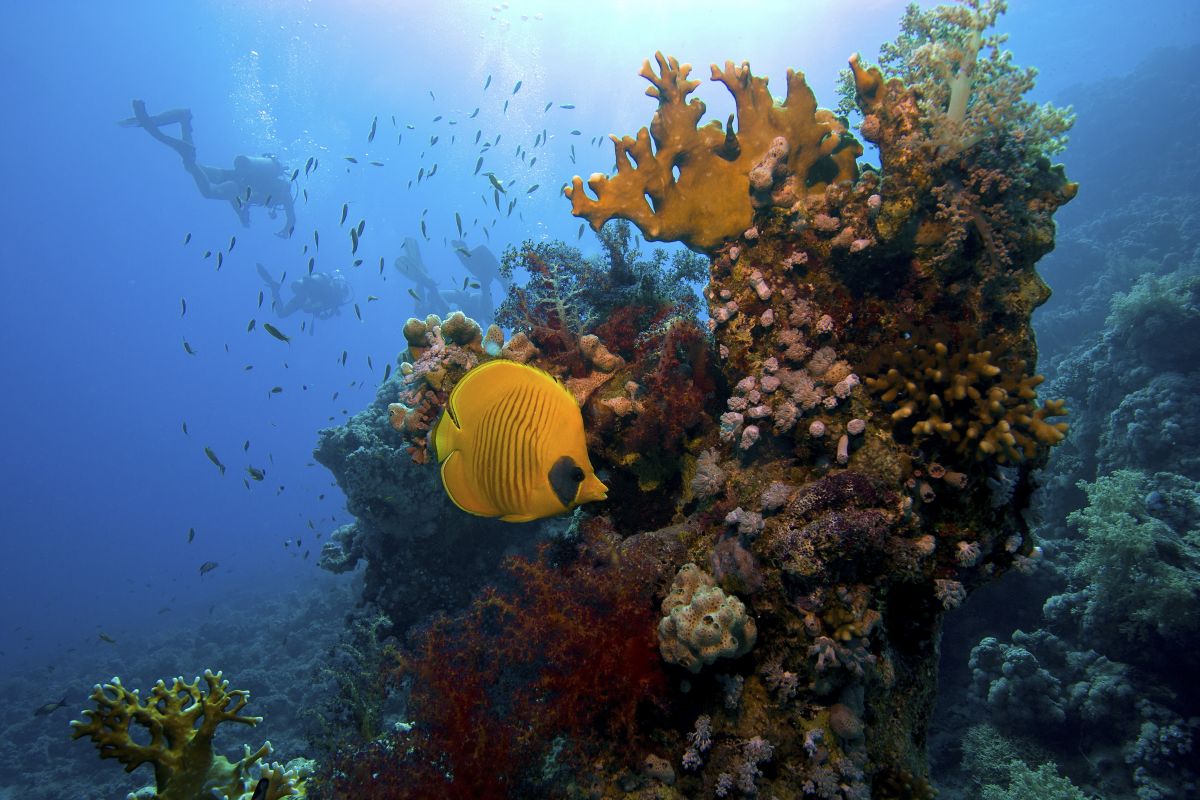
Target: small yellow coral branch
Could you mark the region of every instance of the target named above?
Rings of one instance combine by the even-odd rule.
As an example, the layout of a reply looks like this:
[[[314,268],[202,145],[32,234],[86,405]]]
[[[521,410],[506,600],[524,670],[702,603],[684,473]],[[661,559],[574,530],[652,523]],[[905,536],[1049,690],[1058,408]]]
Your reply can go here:
[[[214,761],[212,742],[218,725],[229,721],[255,726],[263,718],[239,714],[249,699],[249,691],[228,689],[229,683],[221,674],[205,670],[206,690],[200,687],[200,677],[189,683],[178,677],[169,688],[161,679],[151,689],[147,700],[143,701],[137,690],[129,691],[115,676],[110,683],[95,686],[91,696],[98,708],[83,711],[84,721],[72,721],[73,738],[90,737],[103,758],[115,758],[130,772],[145,763],[153,764],[158,795],[161,800],[192,800],[204,792]],[[149,743],[137,744],[129,730],[135,723],[143,727],[149,735]]]

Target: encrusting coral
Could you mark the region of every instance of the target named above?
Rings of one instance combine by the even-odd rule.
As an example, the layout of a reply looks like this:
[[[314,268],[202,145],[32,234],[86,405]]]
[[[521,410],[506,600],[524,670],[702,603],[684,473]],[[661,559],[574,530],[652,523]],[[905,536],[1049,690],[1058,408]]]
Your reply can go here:
[[[199,676],[189,683],[177,676],[169,687],[160,679],[144,701],[137,690],[129,691],[116,676],[107,684],[95,686],[91,698],[98,708],[83,711],[84,721],[72,721],[73,738],[91,737],[102,758],[115,758],[130,772],[147,763],[154,767],[156,792],[153,796],[162,800],[190,800],[216,792],[215,797],[237,800],[248,797],[262,778],[269,780],[266,798],[305,797],[304,781],[308,768],[260,763],[272,750],[269,742],[252,752],[247,745],[242,759],[232,762],[213,751],[213,738],[219,725],[228,721],[254,726],[263,718],[239,713],[249,701],[249,691],[230,689],[221,672],[204,671],[202,687]],[[130,731],[134,724],[144,728],[149,740],[143,743],[144,736]]]

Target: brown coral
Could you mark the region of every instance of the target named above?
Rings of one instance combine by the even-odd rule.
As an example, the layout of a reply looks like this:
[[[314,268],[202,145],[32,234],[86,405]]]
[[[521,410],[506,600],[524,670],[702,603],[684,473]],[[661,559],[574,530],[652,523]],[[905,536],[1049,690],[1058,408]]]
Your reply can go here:
[[[586,218],[595,230],[614,217],[630,219],[650,241],[681,241],[693,249],[710,252],[751,226],[755,206],[751,196],[751,171],[769,170],[771,178],[757,181],[766,188],[775,185],[775,175],[787,175],[792,197],[777,196],[773,203],[793,202],[805,193],[822,193],[827,184],[855,178],[861,147],[843,128],[832,112],[817,108],[815,98],[802,73],[788,70],[786,100],[778,106],[768,91],[766,78],[753,76],[745,61],[739,67],[727,61],[723,70],[712,64],[712,80],[722,82],[734,97],[739,130],[732,130],[732,115],[725,130],[718,120],[697,128],[706,108],[702,100],[686,98],[700,83],[687,79],[692,67],[656,52],[659,76],[646,60],[640,74],[653,84],[646,93],[660,102],[649,129],[643,127],[635,137],[613,138],[618,174],[608,177],[596,172],[587,181],[597,199],[588,198],[579,175],[563,191],[572,200],[572,214]]]
[[[937,437],[952,445],[955,453],[979,460],[991,457],[1001,463],[1018,462],[1037,457],[1064,437],[1068,424],[1045,420],[1066,414],[1062,400],[1051,400],[1038,406],[1035,389],[1043,380],[1042,376],[1026,374],[1024,360],[1004,361],[980,343],[959,345],[952,352],[943,341],[935,341],[930,346],[920,345],[891,353],[892,365],[883,375],[867,379],[867,387],[885,403],[899,406],[890,415],[901,431],[905,426],[915,441]]]

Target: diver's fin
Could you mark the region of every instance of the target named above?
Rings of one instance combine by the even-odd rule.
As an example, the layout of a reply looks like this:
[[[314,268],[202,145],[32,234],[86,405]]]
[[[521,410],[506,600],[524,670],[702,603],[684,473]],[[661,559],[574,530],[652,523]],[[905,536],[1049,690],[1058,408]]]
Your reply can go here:
[[[274,280],[264,266],[260,263],[256,263],[256,269],[260,277],[265,284],[274,288],[278,288],[281,284]]]

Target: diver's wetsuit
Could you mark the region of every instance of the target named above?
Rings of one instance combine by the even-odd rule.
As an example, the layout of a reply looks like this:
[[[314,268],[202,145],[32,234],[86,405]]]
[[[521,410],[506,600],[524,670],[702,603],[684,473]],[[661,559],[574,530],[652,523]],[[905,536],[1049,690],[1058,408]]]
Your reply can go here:
[[[318,319],[328,319],[340,312],[340,308],[351,300],[353,294],[351,286],[344,276],[338,270],[333,274],[320,272],[305,276],[291,283],[293,296],[286,304],[282,301],[279,282],[273,280],[261,264],[258,267],[259,275],[270,290],[273,308],[279,318],[286,318],[297,312],[307,313]]]

